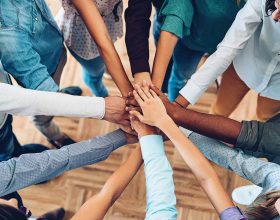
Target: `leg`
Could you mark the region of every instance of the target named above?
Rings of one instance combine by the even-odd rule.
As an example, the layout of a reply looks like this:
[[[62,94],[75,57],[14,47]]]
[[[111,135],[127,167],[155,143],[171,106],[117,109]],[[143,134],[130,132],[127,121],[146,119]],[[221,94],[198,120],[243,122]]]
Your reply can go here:
[[[105,65],[101,57],[100,56],[90,60],[86,60],[80,57],[72,51],[70,51],[76,60],[80,63],[82,67],[82,71],[83,79],[86,85],[88,86],[92,93],[98,97],[104,97],[108,96],[108,92],[102,81],[102,78],[105,71]]]
[[[69,144],[74,143],[74,141],[66,135],[60,131],[59,127],[52,121],[53,117],[51,116],[33,116],[35,117],[31,117],[31,119],[36,128],[50,141],[57,147],[60,147]],[[56,71],[53,76],[52,76],[55,82],[59,85],[62,72],[64,67],[67,60],[66,50],[64,49],[62,54],[60,58],[60,62],[59,63]]]
[[[280,100],[275,100],[260,96],[261,95],[258,95],[257,104],[256,115],[254,118],[259,120],[262,121],[266,121],[280,112]]]
[[[176,46],[174,50],[173,57],[173,66],[169,83],[168,89],[169,93],[168,92],[169,99],[173,102],[178,95],[179,94],[179,90],[183,88],[187,81],[195,71],[203,55],[203,53],[201,52],[194,51],[189,49],[180,41],[179,41]]]
[[[162,87],[162,92],[167,93],[168,93],[168,84],[170,77],[172,69],[173,63],[173,58],[171,58],[166,71],[165,76]],[[156,12],[154,18],[153,28],[154,42],[156,46],[158,41],[159,38],[161,25],[158,19],[158,15],[157,17],[158,12]]]
[[[211,112],[217,115],[228,116],[234,111],[234,110],[249,90],[248,86],[240,79],[235,70],[233,65],[231,65],[226,71],[223,75],[223,76],[220,87],[218,91],[217,98],[215,103],[212,108]]]

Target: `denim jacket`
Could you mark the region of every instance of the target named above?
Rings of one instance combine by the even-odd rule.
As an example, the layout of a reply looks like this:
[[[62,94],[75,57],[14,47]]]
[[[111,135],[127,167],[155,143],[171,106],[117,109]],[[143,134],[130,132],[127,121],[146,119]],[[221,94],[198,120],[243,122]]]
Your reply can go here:
[[[40,90],[57,91],[58,87],[51,77],[51,76],[55,71],[59,62],[63,47],[63,38],[56,23],[55,22],[49,9],[44,0],[0,0],[0,59],[5,70],[13,76],[19,84],[26,88]]]

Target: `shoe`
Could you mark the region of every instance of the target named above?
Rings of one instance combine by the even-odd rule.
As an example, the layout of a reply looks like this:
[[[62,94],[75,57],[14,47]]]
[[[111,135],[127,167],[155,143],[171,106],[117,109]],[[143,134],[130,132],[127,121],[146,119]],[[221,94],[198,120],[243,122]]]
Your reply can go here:
[[[52,140],[48,139],[48,142],[54,146],[55,148],[59,149],[63,147],[64,146],[70,145],[76,143],[76,141],[75,141],[68,136],[66,135],[63,136],[63,137],[58,140]]]
[[[66,87],[60,90],[59,92],[71,95],[80,96],[82,93],[82,89],[80,87],[76,86],[68,86],[70,87]]]
[[[234,190],[232,193],[232,198],[234,201],[235,202],[241,205],[243,205],[247,206],[251,205],[254,201],[260,194],[262,192],[262,188],[258,186],[254,185],[245,185],[247,186],[242,186],[235,189]]]
[[[103,74],[103,77],[108,80],[112,80],[112,78],[110,74],[106,72]]]
[[[36,219],[41,220],[39,219],[44,220],[63,220],[63,219],[65,215],[65,210],[62,208],[60,208],[53,211],[49,211],[51,212],[46,213],[38,218]]]

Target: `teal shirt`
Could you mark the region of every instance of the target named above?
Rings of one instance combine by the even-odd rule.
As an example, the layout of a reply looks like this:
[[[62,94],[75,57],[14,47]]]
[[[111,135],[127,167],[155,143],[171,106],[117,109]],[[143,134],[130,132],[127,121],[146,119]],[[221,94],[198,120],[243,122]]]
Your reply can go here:
[[[173,172],[169,162],[165,154],[163,140],[161,136],[157,135],[149,135],[141,138],[140,141],[141,149],[142,153],[142,157],[144,161],[144,166],[146,181],[146,198],[147,202],[146,213],[146,220],[176,220],[177,213],[176,208],[176,202],[175,189],[173,179]]]
[[[165,1],[158,16],[163,23],[162,30],[172,33],[179,37],[186,46],[191,49],[194,50],[207,53],[213,53],[216,49],[217,45],[221,42],[234,20],[238,11],[245,5],[245,0],[241,0],[239,6],[236,0],[165,0]]]

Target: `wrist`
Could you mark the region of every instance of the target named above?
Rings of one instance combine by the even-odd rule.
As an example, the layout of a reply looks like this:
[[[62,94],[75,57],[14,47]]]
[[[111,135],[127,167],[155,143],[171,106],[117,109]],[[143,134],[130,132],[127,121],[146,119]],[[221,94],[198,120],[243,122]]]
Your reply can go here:
[[[178,104],[176,105],[183,107],[181,108],[186,108],[190,103],[182,96],[180,95],[175,99],[174,103]]]
[[[151,76],[149,72],[138,72],[140,73],[136,73],[134,76],[134,80],[135,84],[137,84],[141,85],[144,79],[145,80],[149,83],[150,81],[151,83]]]
[[[172,118],[168,115],[165,116],[167,117],[164,117],[161,119],[156,123],[156,127],[160,128],[159,129],[163,131],[164,130],[172,124],[173,122]]]

